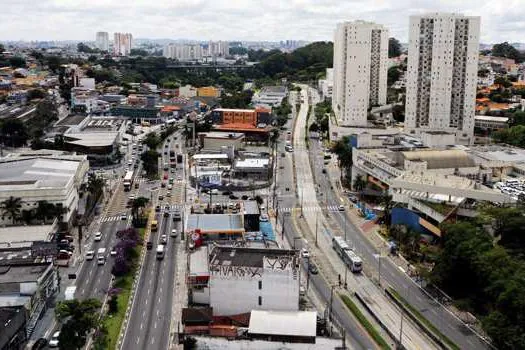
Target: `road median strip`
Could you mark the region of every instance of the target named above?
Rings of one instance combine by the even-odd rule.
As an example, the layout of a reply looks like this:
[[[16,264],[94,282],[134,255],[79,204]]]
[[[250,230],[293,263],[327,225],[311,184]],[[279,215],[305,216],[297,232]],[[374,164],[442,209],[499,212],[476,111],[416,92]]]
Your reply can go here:
[[[391,287],[385,289],[386,294],[420,327],[430,338],[440,345],[443,349],[460,350],[460,347],[442,333],[418,310],[413,306],[406,301],[396,290]]]
[[[357,306],[348,296],[343,294],[339,294],[339,296],[342,300],[345,305],[364,328],[377,345],[382,349],[391,349],[389,345],[381,335],[375,328],[368,320],[365,315],[361,312]]]

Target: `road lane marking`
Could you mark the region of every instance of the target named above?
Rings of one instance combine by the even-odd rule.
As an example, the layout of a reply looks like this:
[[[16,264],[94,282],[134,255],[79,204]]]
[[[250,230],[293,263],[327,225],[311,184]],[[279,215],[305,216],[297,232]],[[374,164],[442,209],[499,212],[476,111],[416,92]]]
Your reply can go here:
[[[140,328],[142,331],[143,327],[143,323],[140,324]]]
[[[157,327],[157,323],[155,320],[154,326],[155,330]]]
[[[154,344],[155,340],[154,336],[153,338],[152,336],[151,344]]]
[[[141,337],[137,337],[136,345],[137,344],[139,344],[140,338]]]

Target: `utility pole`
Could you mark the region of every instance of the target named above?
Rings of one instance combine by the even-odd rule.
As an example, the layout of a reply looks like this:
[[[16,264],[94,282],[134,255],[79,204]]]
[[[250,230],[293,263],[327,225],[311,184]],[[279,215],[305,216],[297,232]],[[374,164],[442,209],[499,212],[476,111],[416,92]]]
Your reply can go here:
[[[381,287],[381,258],[382,260],[381,250],[378,255],[378,277],[379,287]]]
[[[304,217],[304,212],[303,208],[304,200],[304,187],[302,187],[301,190],[301,217]]]
[[[317,248],[318,246],[318,216],[319,212],[317,212],[316,215],[315,237],[315,244]]]
[[[307,276],[306,291],[308,291],[309,287],[310,270],[310,258],[307,258],[307,272],[306,270]]]
[[[332,313],[333,297],[335,285],[332,285],[331,288],[330,300],[329,307],[329,320],[331,323],[332,319]]]

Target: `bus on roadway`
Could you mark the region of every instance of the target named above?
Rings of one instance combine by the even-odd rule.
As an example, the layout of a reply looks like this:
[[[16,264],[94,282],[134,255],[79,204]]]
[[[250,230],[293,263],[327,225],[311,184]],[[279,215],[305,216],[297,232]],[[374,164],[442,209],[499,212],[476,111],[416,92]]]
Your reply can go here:
[[[130,191],[133,181],[133,171],[127,171],[124,177],[123,183],[124,187],[124,191]]]

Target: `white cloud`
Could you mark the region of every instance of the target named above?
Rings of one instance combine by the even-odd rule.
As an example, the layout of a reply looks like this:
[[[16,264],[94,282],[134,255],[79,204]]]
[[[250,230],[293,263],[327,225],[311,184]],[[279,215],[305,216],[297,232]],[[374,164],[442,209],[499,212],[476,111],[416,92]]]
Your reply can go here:
[[[2,0],[2,13],[0,17],[0,40],[58,40],[65,39],[94,40],[95,32],[102,30],[110,32],[130,32],[137,38],[169,38],[245,40],[282,40],[286,39],[331,40],[336,23],[348,20],[364,19],[383,24],[389,28],[392,36],[398,37],[402,41],[406,41],[409,15],[437,11],[457,12],[481,17],[481,41],[487,43],[523,40],[522,33],[525,28],[525,0],[492,1],[482,0],[280,0],[217,0],[213,1],[197,0],[93,0],[87,1],[67,0]]]

